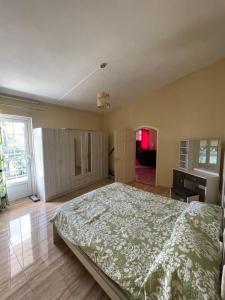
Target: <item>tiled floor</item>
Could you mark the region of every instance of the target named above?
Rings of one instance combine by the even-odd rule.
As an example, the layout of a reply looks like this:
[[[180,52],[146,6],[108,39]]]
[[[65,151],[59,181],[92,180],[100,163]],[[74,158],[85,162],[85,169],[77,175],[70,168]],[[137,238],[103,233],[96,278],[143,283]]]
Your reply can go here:
[[[84,193],[109,183],[109,180],[105,180],[81,190],[71,193],[52,202],[40,202],[34,203],[27,199],[22,200],[13,205],[6,211],[0,213],[0,299],[10,299],[15,300],[24,299],[36,299],[40,300],[51,299],[73,299],[78,300],[83,299],[87,300],[108,299],[108,297],[65,245],[56,246],[53,244],[52,231],[52,226],[49,221],[54,213],[56,207],[62,203]],[[145,190],[163,195],[168,195],[168,189],[146,185],[134,182],[132,185]]]
[[[135,176],[135,180],[139,182],[145,183],[146,184],[155,185],[156,179],[156,168],[147,166],[144,166],[140,164],[138,159],[136,159]]]
[[[143,183],[137,182],[136,181],[129,184],[135,187],[146,191],[149,192],[161,195],[167,197],[169,197],[170,193],[170,189],[165,187],[157,186],[148,185]]]
[[[156,168],[147,167],[143,166],[136,166],[135,171],[135,180],[141,182],[148,184],[155,185],[156,175]]]

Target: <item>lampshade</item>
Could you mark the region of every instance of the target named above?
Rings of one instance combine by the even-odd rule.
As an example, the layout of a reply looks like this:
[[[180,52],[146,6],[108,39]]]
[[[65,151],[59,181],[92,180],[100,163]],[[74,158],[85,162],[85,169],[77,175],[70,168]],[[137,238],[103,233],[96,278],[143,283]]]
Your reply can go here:
[[[97,95],[97,107],[101,109],[106,109],[110,108],[110,95],[108,93],[104,92],[99,92]]]

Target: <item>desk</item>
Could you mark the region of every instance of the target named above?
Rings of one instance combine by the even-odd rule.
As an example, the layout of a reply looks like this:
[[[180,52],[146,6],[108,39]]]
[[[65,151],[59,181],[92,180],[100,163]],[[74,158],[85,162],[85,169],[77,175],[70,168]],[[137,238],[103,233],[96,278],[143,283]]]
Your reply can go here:
[[[181,188],[183,187],[191,190],[197,193],[199,196],[200,201],[209,203],[218,204],[219,182],[219,175],[215,174],[207,173],[203,171],[197,170],[185,170],[181,168],[176,168],[178,169],[173,169],[173,187],[176,188]]]

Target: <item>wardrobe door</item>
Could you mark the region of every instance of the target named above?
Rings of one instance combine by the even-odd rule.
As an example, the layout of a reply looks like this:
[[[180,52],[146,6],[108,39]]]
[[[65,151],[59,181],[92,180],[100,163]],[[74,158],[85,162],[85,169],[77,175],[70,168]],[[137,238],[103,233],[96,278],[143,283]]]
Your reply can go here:
[[[74,163],[74,156],[73,145],[71,137],[71,130],[65,130],[64,141],[64,151],[63,149],[64,157],[64,162],[65,160],[64,169],[64,178],[65,189],[68,191],[72,190],[74,186],[73,185],[73,168],[71,168],[71,164],[73,167]]]
[[[76,186],[75,183],[75,147],[75,143],[74,130],[70,129],[68,129],[68,156],[67,165],[68,163],[67,170],[69,183],[70,187],[70,190],[74,190]]]
[[[84,149],[85,157],[85,163],[84,161],[85,167],[85,171],[86,183],[91,183],[95,181],[95,174],[94,155],[94,133],[90,131],[86,132],[85,133],[85,145]]]
[[[93,134],[91,131],[87,131],[73,130],[74,146],[74,161],[75,163],[74,168],[75,172],[74,181],[74,185],[75,187],[79,187],[84,186],[94,181],[94,177],[93,172],[94,168],[93,161]]]
[[[55,170],[54,177],[56,184],[56,195],[58,195],[64,192],[65,192],[64,185],[63,171],[64,165],[62,149],[63,143],[63,131],[60,129],[56,129],[55,132],[55,138],[56,142],[55,146],[56,164]]]
[[[70,135],[69,131],[61,129],[43,129],[43,145],[45,177],[46,200],[54,198],[54,196],[62,194],[72,189],[72,179],[70,171],[71,169],[71,142]]]
[[[45,190],[45,194],[46,200],[51,199],[57,192],[57,183],[56,179],[57,169],[57,158],[56,154],[57,144],[56,136],[57,132],[57,129],[42,129],[43,147],[44,169]],[[38,170],[35,171],[38,172]]]
[[[45,181],[44,162],[43,142],[42,128],[36,128],[34,129],[33,130],[33,143],[34,149],[35,169],[36,188],[35,192],[37,193],[41,200],[45,200],[46,198]]]
[[[83,135],[82,131],[78,130],[72,130],[72,142],[73,148],[72,146],[73,152],[73,165],[71,164],[73,171],[73,187],[76,188],[81,186],[82,184],[82,180],[84,172],[83,159]]]
[[[93,141],[92,132],[83,132],[83,158],[84,174],[87,175],[91,175],[93,168],[92,162],[93,160],[92,158],[93,156],[92,150],[93,151],[92,139]]]
[[[92,141],[93,149],[93,180],[96,181],[100,179],[100,173],[101,175],[100,168],[101,168],[100,164],[101,164],[100,160],[101,138],[101,133],[99,132],[93,132],[92,135],[93,139],[92,137],[93,143]]]
[[[57,194],[65,193],[66,192],[70,191],[73,187],[72,177],[70,172],[71,168],[71,137],[70,130],[62,129],[58,129],[57,132],[57,167],[56,179],[57,183]]]

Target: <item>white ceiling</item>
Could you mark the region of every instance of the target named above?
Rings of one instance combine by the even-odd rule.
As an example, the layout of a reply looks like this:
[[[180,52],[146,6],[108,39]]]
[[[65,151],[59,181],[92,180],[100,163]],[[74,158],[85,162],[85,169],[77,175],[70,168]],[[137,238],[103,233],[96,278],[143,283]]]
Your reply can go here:
[[[74,85],[78,83],[105,61],[109,63],[106,72],[106,89],[111,95],[112,109],[118,106],[121,102],[130,101],[143,95],[150,91],[175,80],[193,71],[225,57],[225,0],[82,0],[0,0],[0,91],[55,103]],[[100,70],[58,103],[80,109],[96,111],[96,93],[102,88]]]

